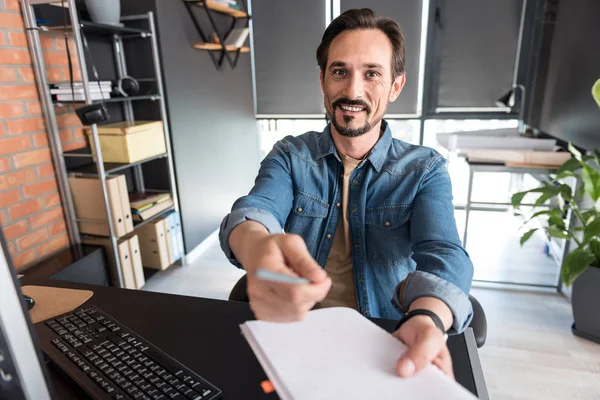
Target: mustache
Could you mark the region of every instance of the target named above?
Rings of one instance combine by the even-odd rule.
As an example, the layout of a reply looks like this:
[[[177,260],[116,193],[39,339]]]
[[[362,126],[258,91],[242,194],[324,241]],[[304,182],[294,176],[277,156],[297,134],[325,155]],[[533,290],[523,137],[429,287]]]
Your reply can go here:
[[[335,100],[332,104],[332,109],[334,109],[343,104],[351,106],[360,106],[364,107],[367,113],[371,113],[371,109],[370,107],[365,101],[358,99],[353,100],[346,98],[342,98]]]

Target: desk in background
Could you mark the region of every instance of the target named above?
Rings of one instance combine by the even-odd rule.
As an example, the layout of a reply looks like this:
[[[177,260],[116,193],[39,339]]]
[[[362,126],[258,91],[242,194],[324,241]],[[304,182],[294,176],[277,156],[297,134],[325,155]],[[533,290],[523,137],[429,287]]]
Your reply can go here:
[[[254,318],[248,304],[242,303],[166,294],[87,285],[56,281],[39,280],[22,278],[21,285],[36,285],[93,290],[94,296],[84,304],[96,306],[221,389],[224,399],[277,399],[276,393],[266,395],[259,384],[268,378],[241,333],[239,324]],[[449,337],[448,343],[453,360],[456,380],[481,399],[489,399],[472,330],[470,328],[463,334]],[[57,399],[79,399],[81,394],[51,367],[50,374]],[[398,321],[374,319],[374,323],[391,332]]]

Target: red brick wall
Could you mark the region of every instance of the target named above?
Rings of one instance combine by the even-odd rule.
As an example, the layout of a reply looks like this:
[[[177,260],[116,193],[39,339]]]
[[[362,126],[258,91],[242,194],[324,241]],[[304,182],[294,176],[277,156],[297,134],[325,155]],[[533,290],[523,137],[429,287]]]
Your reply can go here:
[[[16,268],[21,269],[38,260],[67,246],[69,242],[44,122],[27,40],[24,30],[19,0],[0,0],[0,224]],[[53,82],[69,79],[64,37],[59,35],[42,35],[41,41],[45,54],[48,79]],[[62,107],[55,107],[63,149],[68,150],[85,146],[85,138],[78,119],[72,110]],[[70,47],[75,66],[74,48],[71,42]],[[80,79],[79,70],[75,68],[75,79]]]

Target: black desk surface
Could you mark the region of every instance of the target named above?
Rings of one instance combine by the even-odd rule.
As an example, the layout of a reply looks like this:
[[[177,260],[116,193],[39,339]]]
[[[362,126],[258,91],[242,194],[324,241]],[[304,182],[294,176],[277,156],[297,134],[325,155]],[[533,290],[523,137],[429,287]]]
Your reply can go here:
[[[254,318],[248,304],[184,296],[112,288],[56,281],[39,280],[23,278],[20,284],[50,286],[93,290],[95,295],[85,304],[93,304],[221,389],[224,399],[276,399],[277,395],[273,393],[268,395],[263,392],[260,385],[262,381],[268,379],[240,331],[239,324]],[[473,335],[469,328],[464,334],[450,337],[448,343],[453,359],[455,376],[458,382],[482,399],[488,399],[482,372]],[[82,395],[73,389],[63,377],[49,368],[56,399],[78,399]],[[373,320],[389,332],[394,328],[396,321]]]

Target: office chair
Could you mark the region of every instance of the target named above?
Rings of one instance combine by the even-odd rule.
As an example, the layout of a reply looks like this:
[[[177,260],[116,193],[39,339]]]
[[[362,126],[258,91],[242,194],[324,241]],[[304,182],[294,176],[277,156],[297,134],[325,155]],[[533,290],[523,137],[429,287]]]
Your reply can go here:
[[[471,302],[473,310],[473,318],[469,326],[473,329],[476,343],[478,348],[480,348],[485,344],[487,333],[487,322],[485,313],[481,305],[474,296],[470,295],[469,299]],[[247,278],[246,275],[240,278],[231,291],[229,297],[229,301],[249,302],[247,291]]]

